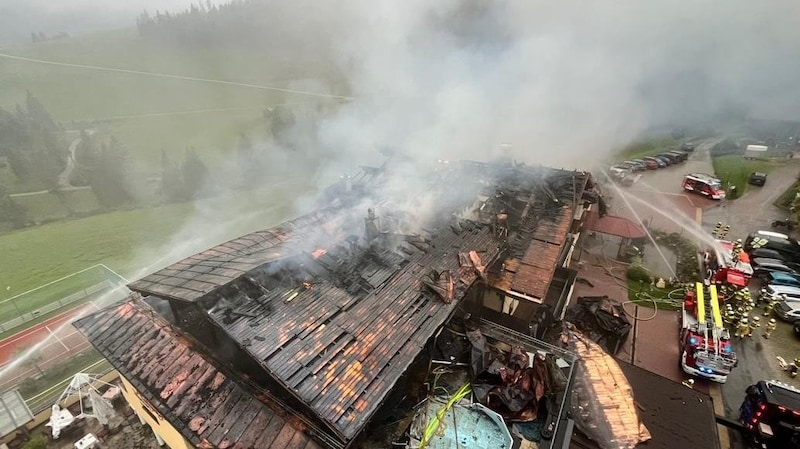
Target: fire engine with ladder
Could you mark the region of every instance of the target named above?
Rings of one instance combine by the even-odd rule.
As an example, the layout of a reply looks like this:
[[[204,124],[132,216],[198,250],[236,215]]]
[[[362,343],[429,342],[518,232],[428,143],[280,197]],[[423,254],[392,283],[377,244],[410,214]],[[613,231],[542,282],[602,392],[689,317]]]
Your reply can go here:
[[[749,256],[744,250],[740,241],[733,241],[726,239],[731,226],[718,222],[712,231],[713,243],[704,253],[701,262],[701,270],[705,272],[710,282],[719,285],[726,285],[734,289],[746,288],[754,272],[750,262]]]
[[[728,375],[737,364],[736,355],[731,344],[730,334],[723,324],[716,284],[696,282],[694,290],[687,289],[681,312],[680,355],[680,365],[684,372],[720,383],[725,383]]]

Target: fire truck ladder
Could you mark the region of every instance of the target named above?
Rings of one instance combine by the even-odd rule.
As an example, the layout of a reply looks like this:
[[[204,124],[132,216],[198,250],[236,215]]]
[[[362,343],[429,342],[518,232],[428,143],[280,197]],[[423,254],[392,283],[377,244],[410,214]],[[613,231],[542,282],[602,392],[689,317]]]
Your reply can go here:
[[[708,333],[710,329],[715,345],[715,353],[719,354],[720,336],[720,332],[723,328],[722,320],[717,292],[715,285],[705,285],[704,283],[696,282],[697,302],[697,318],[698,326],[702,326],[705,348],[708,352]],[[705,300],[707,295],[708,301]]]

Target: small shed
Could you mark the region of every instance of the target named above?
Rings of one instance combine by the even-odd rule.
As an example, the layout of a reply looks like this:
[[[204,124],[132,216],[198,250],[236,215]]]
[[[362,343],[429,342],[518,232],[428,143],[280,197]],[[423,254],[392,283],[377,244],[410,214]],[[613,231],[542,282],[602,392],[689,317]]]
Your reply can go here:
[[[768,147],[763,145],[747,145],[744,156],[745,159],[763,159],[767,157]]]

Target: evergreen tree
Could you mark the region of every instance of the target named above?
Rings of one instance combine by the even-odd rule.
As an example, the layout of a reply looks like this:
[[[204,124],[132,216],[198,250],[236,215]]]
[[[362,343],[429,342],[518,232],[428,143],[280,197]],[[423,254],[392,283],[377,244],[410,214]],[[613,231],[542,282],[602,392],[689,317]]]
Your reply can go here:
[[[209,171],[198,155],[195,148],[187,148],[185,159],[182,165],[181,171],[182,175],[184,194],[184,198],[189,199],[197,198],[210,191],[209,180]]]
[[[13,199],[8,195],[8,191],[2,186],[0,186],[0,221],[8,222],[15,228],[25,227],[30,221],[25,207],[13,201]]]
[[[93,191],[102,205],[108,207],[115,207],[129,202],[133,199],[129,191],[130,185],[130,158],[127,150],[112,136],[108,144],[102,144],[90,162],[89,179]]]
[[[294,112],[289,108],[285,106],[277,106],[272,112],[270,122],[270,130],[276,143],[285,146],[290,146],[290,133],[296,122],[296,118]]]
[[[172,161],[164,150],[162,150],[162,160],[161,193],[167,201],[175,201],[182,200],[184,191],[181,171],[176,164]]]
[[[26,98],[26,107],[28,115],[34,122],[48,130],[57,130],[59,129],[52,117],[46,109],[38,99],[32,95],[28,90]]]

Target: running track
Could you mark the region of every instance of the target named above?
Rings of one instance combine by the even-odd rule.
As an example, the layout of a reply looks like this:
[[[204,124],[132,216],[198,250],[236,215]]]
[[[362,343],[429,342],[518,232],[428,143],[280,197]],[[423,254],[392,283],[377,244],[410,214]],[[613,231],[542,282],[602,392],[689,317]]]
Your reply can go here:
[[[0,341],[0,388],[5,388],[15,384],[35,373],[37,369],[31,364],[9,365],[18,355],[38,344],[44,342],[39,349],[40,356],[37,364],[42,370],[86,349],[91,345],[70,323],[97,308],[93,303],[87,303],[53,317]]]

